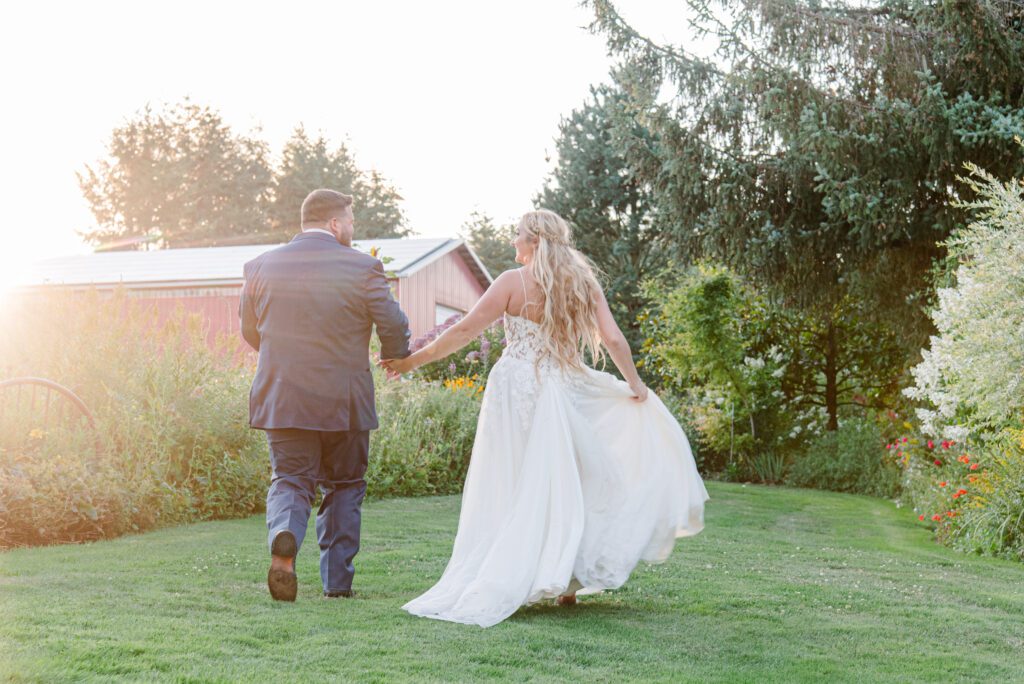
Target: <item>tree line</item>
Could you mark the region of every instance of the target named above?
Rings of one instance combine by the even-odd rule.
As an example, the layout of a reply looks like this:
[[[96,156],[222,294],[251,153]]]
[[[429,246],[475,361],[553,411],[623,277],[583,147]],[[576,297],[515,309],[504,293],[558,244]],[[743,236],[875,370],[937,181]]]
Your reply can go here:
[[[105,158],[85,167],[78,175],[80,187],[98,225],[81,235],[100,250],[118,250],[195,247],[285,242],[299,231],[299,208],[309,190],[320,187],[339,187],[355,196],[355,217],[362,238],[401,238],[411,233],[401,206],[402,196],[379,172],[360,169],[345,144],[332,145],[322,134],[310,136],[300,124],[293,132],[275,161],[267,143],[255,136],[235,133],[216,110],[187,101],[159,109],[147,106],[112,132]]]

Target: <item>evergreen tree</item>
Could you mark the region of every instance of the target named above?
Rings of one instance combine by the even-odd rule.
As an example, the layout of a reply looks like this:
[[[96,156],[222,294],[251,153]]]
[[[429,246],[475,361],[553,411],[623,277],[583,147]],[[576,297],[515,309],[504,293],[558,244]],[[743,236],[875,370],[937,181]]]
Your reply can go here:
[[[159,111],[148,106],[113,132],[108,147],[109,159],[101,160],[78,175],[79,184],[99,226],[82,235],[100,249],[132,249],[207,246],[251,241],[268,230],[267,210],[272,172],[265,142],[233,133],[218,113],[187,101]]]
[[[715,36],[719,46],[713,57],[701,58],[678,46],[659,45],[631,29],[608,0],[588,0],[596,15],[592,28],[606,36],[610,49],[623,60],[615,75],[645,132],[640,136],[621,126],[615,138],[636,177],[651,186],[657,211],[674,226],[683,257],[689,261],[709,256],[723,261],[768,290],[779,303],[818,318],[830,425],[835,428],[838,408],[837,362],[847,341],[835,316],[849,296],[859,302],[857,310],[901,326],[908,350],[918,347],[930,328],[922,312],[934,263],[945,256],[938,244],[965,218],[957,200],[956,174],[967,160],[981,164],[1003,179],[1024,171],[1012,138],[1024,132],[1024,9],[1019,3],[997,0],[938,3],[921,0],[891,0],[853,5],[796,0],[686,1],[693,19],[693,38]]]
[[[281,164],[275,172],[273,184],[273,201],[270,207],[270,230],[262,241],[273,242],[286,241],[299,232],[301,203],[312,189],[329,188],[353,195],[356,239],[405,237],[410,232],[399,204],[403,197],[376,171],[364,172],[358,169],[352,156],[344,144],[332,149],[323,134],[311,139],[300,125],[286,143],[282,152]]]
[[[491,275],[495,277],[507,270],[518,268],[519,264],[515,260],[515,248],[510,244],[514,234],[514,227],[510,226],[496,227],[492,218],[486,214],[474,211],[462,227],[459,235],[466,240]]]
[[[651,194],[647,186],[633,175],[623,154],[614,145],[613,137],[622,126],[632,135],[642,139],[645,134],[625,109],[625,94],[607,86],[591,88],[591,99],[561,122],[557,148],[557,165],[535,200],[536,205],[556,211],[572,224],[576,245],[605,275],[608,302],[617,321],[635,348],[641,340],[637,317],[645,303],[640,291],[640,282],[664,267],[674,251],[670,234],[651,211]]]

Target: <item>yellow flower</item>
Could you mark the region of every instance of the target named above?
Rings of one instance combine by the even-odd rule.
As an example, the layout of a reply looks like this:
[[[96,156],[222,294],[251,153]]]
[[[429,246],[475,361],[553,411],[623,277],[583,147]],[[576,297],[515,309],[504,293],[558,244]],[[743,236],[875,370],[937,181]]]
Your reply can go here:
[[[42,439],[46,433],[42,430],[38,428],[35,428],[30,431],[29,436],[32,439]]]

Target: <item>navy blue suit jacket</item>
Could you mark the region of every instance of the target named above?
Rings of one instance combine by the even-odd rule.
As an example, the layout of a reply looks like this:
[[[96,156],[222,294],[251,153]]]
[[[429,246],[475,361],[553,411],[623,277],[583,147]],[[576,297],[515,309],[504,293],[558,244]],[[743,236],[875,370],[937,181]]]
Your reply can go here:
[[[244,265],[245,280],[240,303],[241,331],[245,340],[259,352],[258,365],[250,394],[250,426],[259,429],[297,428],[324,431],[367,430],[378,428],[369,355],[370,330],[376,325],[383,358],[403,358],[409,355],[409,330],[407,318],[393,298],[380,260],[338,243],[333,236],[312,231],[297,235],[290,243],[265,253]]]

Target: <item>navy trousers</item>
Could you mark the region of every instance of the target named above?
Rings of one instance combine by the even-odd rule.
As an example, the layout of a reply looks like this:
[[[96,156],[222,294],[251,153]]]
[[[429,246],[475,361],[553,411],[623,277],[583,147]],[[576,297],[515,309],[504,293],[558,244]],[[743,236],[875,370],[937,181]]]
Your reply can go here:
[[[369,431],[351,431],[331,432],[297,429],[267,429],[266,433],[270,447],[272,479],[267,498],[268,545],[279,531],[290,530],[301,549],[318,484],[324,495],[316,519],[316,528],[320,551],[320,570],[324,591],[351,590],[354,573],[353,560],[359,549],[361,514],[361,506],[366,490],[365,474],[368,462]]]

